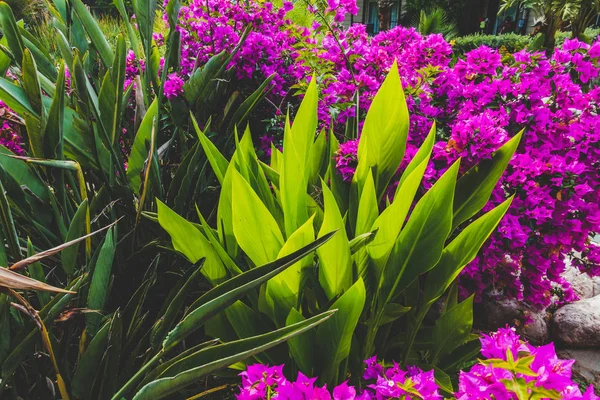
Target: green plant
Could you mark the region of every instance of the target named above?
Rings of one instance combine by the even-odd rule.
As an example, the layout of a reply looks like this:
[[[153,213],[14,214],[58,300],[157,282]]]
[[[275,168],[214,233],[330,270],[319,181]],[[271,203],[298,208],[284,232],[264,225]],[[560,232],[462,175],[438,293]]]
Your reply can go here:
[[[138,60],[146,60],[146,68],[135,77],[136,89],[125,83],[128,44],[125,35],[117,35],[113,45],[81,0],[47,2],[52,17],[57,54],[53,54],[41,40],[16,21],[9,5],[0,1],[0,25],[3,35],[0,56],[0,97],[11,109],[22,126],[26,156],[18,157],[0,145],[0,169],[2,221],[0,263],[4,267],[21,259],[25,248],[32,255],[81,237],[99,227],[117,222],[103,238],[92,237],[20,272],[45,283],[78,292],[25,297],[38,311],[48,331],[67,394],[82,398],[111,398],[124,384],[129,396],[137,391],[126,382],[135,375],[150,384],[145,373],[180,359],[166,359],[177,352],[180,358],[198,352],[180,372],[206,365],[188,376],[196,378],[275,344],[326,318],[329,314],[270,336],[257,336],[252,340],[203,349],[204,335],[198,331],[174,349],[161,349],[162,341],[182,318],[184,306],[198,299],[207,287],[198,283],[200,275],[211,276],[211,287],[234,276],[228,270],[212,276],[210,265],[190,264],[162,250],[165,245],[153,223],[142,216],[145,211],[155,211],[161,199],[181,213],[201,198],[210,199],[211,176],[203,166],[207,164],[187,117],[189,109],[203,125],[221,134],[223,145],[232,136],[234,127],[247,121],[250,112],[266,94],[266,83],[247,96],[228,84],[233,72],[229,65],[237,50],[216,55],[204,66],[197,66],[184,92],[185,100],[167,100],[163,94],[167,74],[178,69],[179,35],[176,29],[179,2],[171,0],[165,8],[169,23],[165,52],[165,67],[159,72],[160,55],[152,41],[157,2],[136,1],[134,5],[140,35],[133,27],[122,2],[117,1],[124,29]],[[50,390],[44,378],[55,379],[45,357],[36,357],[40,342],[34,324],[12,311],[5,296],[0,301],[0,389],[11,399],[34,388],[34,395],[46,399]],[[162,392],[163,385],[181,387],[181,381],[168,379],[163,370],[152,372]],[[131,151],[121,148],[123,127],[128,128],[132,143]],[[188,311],[204,308],[206,297]],[[263,272],[281,268],[281,264],[269,264]],[[225,295],[225,286],[219,286],[213,294]],[[215,355],[224,349],[229,349],[226,358]],[[245,292],[237,290],[232,298],[238,299]],[[9,70],[16,78],[4,78]],[[42,380],[39,386],[31,377]]]
[[[477,34],[457,37],[453,39],[453,49],[454,53],[460,56],[483,45],[487,46],[494,49],[504,49],[511,54],[527,48],[530,43],[530,37],[513,33],[506,33],[508,34],[496,35],[485,35]]]
[[[519,4],[519,6],[531,9],[539,18],[543,18],[544,47],[551,50],[555,47],[555,37],[557,32],[564,28],[570,28],[573,38],[582,38],[583,33],[592,23],[600,11],[600,0],[528,0],[524,1],[508,0],[502,0],[501,7],[499,12],[503,12],[509,8]]]
[[[200,130],[196,133],[222,186],[215,219],[216,231],[211,228],[202,214],[198,212],[199,226],[180,218],[176,226],[162,222],[174,214],[168,207],[159,207],[156,219],[170,235],[175,249],[192,261],[204,255],[212,265],[230,269],[230,265],[244,265],[243,270],[275,260],[334,229],[340,229],[329,242],[317,250],[316,257],[308,258],[266,283],[249,300],[225,311],[222,327],[215,327],[210,333],[217,337],[232,328],[240,338],[286,326],[330,309],[338,309],[337,313],[314,332],[289,341],[289,356],[282,353],[277,361],[318,377],[329,385],[360,375],[362,360],[374,354],[401,356],[404,363],[435,366],[443,381],[443,370],[451,370],[478,351],[472,334],[472,297],[458,303],[454,281],[464,266],[472,260],[507,210],[511,199],[465,225],[484,206],[519,142],[519,135],[495,152],[492,158],[474,167],[457,180],[459,162],[455,163],[417,202],[406,222],[434,145],[435,125],[424,144],[403,172],[393,200],[386,198],[386,187],[403,160],[408,130],[408,112],[395,63],[368,111],[360,142],[357,171],[351,184],[347,186],[335,171],[333,156],[339,148],[335,136],[321,132],[316,136],[318,94],[314,78],[311,82],[292,125],[286,122],[283,152],[273,147],[270,165],[258,161],[252,146],[249,129],[236,142],[236,150],[229,162]],[[433,304],[445,295],[446,306],[434,325],[423,326],[424,318]]]
[[[441,8],[434,8],[428,11],[421,10],[418,18],[413,21],[413,26],[415,26],[418,32],[423,35],[436,34],[442,34],[447,41],[451,40],[458,36],[458,29],[455,23],[450,20],[445,10]]]
[[[443,0],[407,0],[405,5],[407,12],[411,17],[413,19],[418,19],[422,10],[427,10],[440,9],[444,10],[450,20],[455,22],[461,20],[465,12],[465,8],[468,4],[468,2],[464,0],[458,0],[450,2]]]

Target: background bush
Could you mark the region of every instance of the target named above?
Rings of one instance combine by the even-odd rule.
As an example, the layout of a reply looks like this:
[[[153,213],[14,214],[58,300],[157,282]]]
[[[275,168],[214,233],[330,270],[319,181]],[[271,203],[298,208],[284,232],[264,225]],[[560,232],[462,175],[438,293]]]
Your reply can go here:
[[[494,49],[504,48],[508,52],[513,53],[522,50],[528,46],[531,40],[529,36],[520,35],[515,33],[506,33],[508,34],[494,35],[485,35],[477,34],[458,37],[454,39],[453,47],[454,55],[461,56],[470,51],[484,45]]]

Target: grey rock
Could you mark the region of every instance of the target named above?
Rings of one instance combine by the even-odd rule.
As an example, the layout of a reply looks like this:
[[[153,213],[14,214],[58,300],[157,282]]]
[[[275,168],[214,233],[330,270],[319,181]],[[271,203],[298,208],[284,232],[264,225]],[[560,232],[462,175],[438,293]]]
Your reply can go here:
[[[549,338],[549,327],[548,329],[549,316],[547,312],[543,310],[528,309],[524,304],[512,299],[493,300],[489,300],[484,307],[486,322],[486,328],[493,331],[508,324],[515,327],[518,334],[527,339],[533,344],[543,344],[547,342]]]
[[[555,339],[571,347],[596,347],[600,346],[600,295],[595,297],[578,301],[564,306],[554,313],[552,320],[552,334]]]
[[[526,310],[525,313],[529,320],[526,324],[522,324],[517,327],[517,333],[523,337],[527,338],[532,344],[540,345],[548,342],[549,338],[549,327],[548,329],[549,315],[544,311],[536,311]]]
[[[523,305],[516,300],[512,299],[500,299],[496,300],[492,299],[486,299],[484,306],[484,317],[486,320],[486,328],[492,330],[509,325],[514,325],[523,318]]]
[[[574,291],[581,300],[591,298],[600,294],[600,277],[591,277],[586,273],[580,271],[576,268],[569,265],[562,275],[565,280],[569,283]]]
[[[581,349],[568,348],[556,351],[558,356],[563,359],[573,359],[576,361],[572,368],[575,375],[578,375],[596,387],[600,387],[600,349]]]

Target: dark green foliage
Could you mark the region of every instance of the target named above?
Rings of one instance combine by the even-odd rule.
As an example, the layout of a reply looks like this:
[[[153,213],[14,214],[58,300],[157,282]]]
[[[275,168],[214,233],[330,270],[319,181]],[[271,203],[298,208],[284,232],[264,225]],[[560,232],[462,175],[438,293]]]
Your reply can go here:
[[[531,38],[528,36],[511,33],[498,35],[484,35],[478,34],[458,37],[454,38],[454,42],[453,46],[454,54],[462,55],[483,45],[487,46],[494,49],[503,49],[508,52],[513,53],[524,49],[529,45]]]

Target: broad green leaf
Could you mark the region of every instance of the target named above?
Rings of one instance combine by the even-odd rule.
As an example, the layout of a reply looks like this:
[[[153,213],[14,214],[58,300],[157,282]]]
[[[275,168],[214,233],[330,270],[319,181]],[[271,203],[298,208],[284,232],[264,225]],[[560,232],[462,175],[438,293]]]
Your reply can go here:
[[[317,136],[311,147],[308,163],[308,171],[309,184],[316,185],[319,183],[319,178],[324,177],[327,170],[329,160],[328,155],[329,148],[327,139],[324,129]]]
[[[196,269],[192,272],[173,298],[168,305],[165,312],[155,324],[152,331],[151,338],[151,344],[153,348],[159,349],[166,335],[172,328],[176,320],[177,315],[185,309],[185,304],[186,298],[189,293],[199,281],[205,259],[201,259],[197,264]]]
[[[22,84],[31,106],[35,111],[37,116],[41,116],[43,112],[42,93],[37,73],[37,66],[33,57],[28,49],[25,49],[23,56],[22,67]]]
[[[110,68],[114,61],[114,54],[101,29],[96,20],[81,0],[71,0],[70,2],[71,6],[77,15],[79,20],[83,26],[94,47],[99,54],[103,63],[106,68]]]
[[[405,227],[400,234],[380,280],[380,299],[384,301],[380,307],[394,299],[420,275],[428,271],[435,266],[440,259],[444,244],[451,231],[452,221],[452,203],[459,164],[457,160],[417,203]]]
[[[217,78],[219,73],[222,69],[228,59],[228,54],[224,51],[216,54],[209,59],[204,66],[196,69],[192,74],[187,82],[183,85],[184,95],[185,99],[193,106],[199,99],[202,99],[202,94],[211,83],[211,81]]]
[[[46,280],[43,268],[40,262],[36,262],[29,265],[28,268],[29,276],[34,279],[43,283],[46,283]],[[48,304],[51,298],[49,293],[44,291],[38,291],[36,294],[41,308]],[[30,257],[34,255],[35,253],[33,245],[28,237],[27,246],[27,256]]]
[[[469,335],[472,329],[473,321],[473,296],[470,297],[448,310],[437,320],[433,333],[434,346],[433,353],[432,364],[435,366],[440,357],[451,352],[467,341]]]
[[[0,78],[0,99],[11,109],[19,115],[31,114],[38,117],[27,96],[26,92],[20,87],[4,78]]]
[[[208,224],[204,217],[200,212],[196,205],[196,210],[200,221],[200,225],[205,235],[219,256],[224,265],[228,269],[232,276],[240,275],[243,271],[236,265],[234,261],[226,251],[222,244],[219,240],[218,236],[218,232],[214,231]]]
[[[375,236],[376,232],[369,232],[365,233],[355,237],[354,239],[350,240],[349,244],[351,251],[352,254],[354,254],[365,247],[367,245],[372,241]]]
[[[314,363],[314,344],[316,340],[316,336],[313,330],[302,335],[292,338],[287,342],[293,359],[296,363],[301,371],[310,376],[315,364]],[[297,309],[292,307],[286,320],[286,326],[287,326],[307,320]]]
[[[4,2],[0,2],[0,25],[3,35],[7,40],[8,47],[17,65],[20,65],[22,60],[25,47],[17,24],[14,15],[10,6]]]
[[[202,162],[202,152],[199,144],[195,143],[189,151],[184,155],[182,154],[183,158],[175,172],[168,189],[167,196],[167,203],[173,204],[173,209],[181,214],[190,209],[188,207],[191,200],[200,169],[206,164]]]
[[[513,196],[467,226],[443,251],[440,261],[428,275],[425,286],[425,301],[432,303],[444,294],[450,285],[458,276],[464,267],[475,258],[479,250],[495,229],[511,204]]]
[[[281,172],[281,166],[283,162],[283,154],[272,142],[271,145],[271,151],[270,164],[269,164],[271,168],[280,174]]]
[[[279,183],[280,177],[279,172],[278,172],[274,169],[261,161],[259,161],[259,163],[264,173],[273,186],[276,192],[278,191],[279,187]]]
[[[189,311],[185,318],[170,332],[163,344],[164,349],[168,349],[202,326],[207,321],[221,311],[241,298],[250,290],[256,288],[269,279],[275,276],[311,253],[330,239],[333,235],[326,235],[297,251],[276,261],[247,271],[230,279],[214,288],[202,296],[189,307]]]
[[[255,151],[249,126],[248,125],[240,142],[237,139],[237,131],[235,132],[236,146],[236,150],[232,158],[231,162],[249,184],[273,217],[283,229],[283,218],[280,207],[276,202],[270,186],[260,165]]]
[[[287,120],[285,125],[283,149],[283,162],[281,166],[280,177],[281,204],[283,209],[286,235],[290,235],[308,219],[307,205],[305,201],[305,195],[308,183],[308,164],[311,146],[313,142],[317,126],[317,111],[318,95],[315,76],[311,81],[296,115],[291,129]]]
[[[91,397],[94,379],[99,375],[102,359],[107,349],[110,322],[107,321],[89,343],[85,351],[81,356],[74,374],[72,384],[72,392],[74,396],[84,399]]]
[[[427,136],[418,151],[414,156],[403,172],[395,192],[394,196],[398,195],[402,195],[401,190],[405,181],[412,175],[414,171],[422,167],[423,163],[428,164],[435,141],[437,129],[437,123],[434,121]]]
[[[433,127],[424,143],[409,164],[403,174],[395,194],[393,201],[381,214],[377,219],[371,228],[371,232],[377,230],[374,238],[367,248],[370,257],[374,263],[376,280],[380,278],[381,272],[385,267],[402,228],[429,161],[435,137],[435,131]]]
[[[6,193],[4,186],[0,179],[0,214],[1,222],[0,227],[3,233],[2,236],[2,242],[1,244],[4,248],[4,239],[6,239],[9,250],[15,260],[20,259],[21,257],[21,252],[18,235]],[[7,265],[0,267],[8,267]]]
[[[458,180],[455,193],[454,206],[453,229],[477,213],[486,204],[490,197],[493,190],[502,176],[506,168],[518,146],[523,134],[522,130],[499,149],[493,153],[491,158],[482,160],[468,171]]]
[[[265,96],[269,93],[270,89],[269,85],[276,75],[272,74],[266,78],[260,86],[245,100],[240,105],[235,112],[231,119],[229,132],[236,127],[243,127],[248,120],[249,115],[259,102],[263,100]]]
[[[265,295],[267,304],[269,304],[271,315],[275,317],[274,321],[279,326],[283,326],[290,311],[289,310],[297,306],[303,270],[312,266],[314,261],[314,257],[306,257],[280,274],[274,277],[266,283]],[[313,225],[314,221],[314,215],[291,235],[279,252],[277,258],[280,259],[309,244],[315,240],[315,234]]]
[[[345,229],[345,224],[334,197],[332,193],[324,182],[322,181],[324,210],[324,219],[319,232],[319,237],[334,230],[338,230],[331,241],[317,250],[319,261],[319,281],[325,293],[330,300],[337,296],[352,286],[352,263],[349,243]]]
[[[249,184],[244,179],[237,170],[232,169],[232,206],[233,230],[237,241],[241,249],[245,252],[255,265],[262,265],[274,260],[284,244],[284,240],[278,225],[273,217]]]
[[[132,400],[150,399],[160,399],[177,392],[190,384],[197,383],[200,378],[213,372],[260,353],[316,326],[325,321],[331,316],[333,312],[325,312],[302,322],[265,334],[208,348],[180,361],[164,372],[163,377],[147,384],[134,396]],[[180,363],[185,363],[185,369],[180,367]]]
[[[136,134],[128,162],[127,172],[127,176],[131,188],[135,194],[139,195],[142,181],[141,180],[141,176],[148,153],[146,145],[146,142],[150,142],[152,133],[153,122],[158,112],[158,104],[156,100],[154,100],[148,109],[140,125]]]
[[[136,17],[137,26],[145,49],[149,49],[153,39],[152,35],[156,16],[157,4],[157,0],[133,0],[133,10]],[[150,73],[155,73],[159,71],[155,70]]]
[[[228,307],[224,311],[238,338],[246,338],[260,335],[264,333],[267,327],[261,322],[259,314],[243,302],[239,300]]]
[[[79,206],[72,220],[65,240],[68,242],[76,239],[82,236],[85,232],[86,218],[88,211],[88,202],[86,198]],[[68,275],[72,275],[76,265],[80,242],[64,249],[61,253],[61,262],[63,269]]]
[[[443,359],[439,364],[445,371],[457,371],[464,366],[464,364],[477,358],[478,354],[480,353],[481,347],[479,340],[480,336],[476,334],[471,334],[467,342],[445,357]]]
[[[63,134],[64,118],[65,104],[64,106],[65,90],[65,68],[63,63],[60,68],[57,83],[57,89],[52,100],[48,114],[48,118],[45,127],[44,136],[44,153],[48,159],[62,160],[63,158],[64,139]]]
[[[70,71],[74,71],[74,57],[73,52],[64,34],[60,29],[56,28],[54,32],[56,40],[56,45],[61,55]]]
[[[116,7],[127,29],[128,38],[131,44],[131,47],[135,55],[137,60],[141,59],[144,53],[142,53],[140,48],[136,32],[130,22],[123,0],[113,0],[113,3]]]
[[[0,294],[0,361],[0,367],[2,367],[4,360],[6,360],[11,350],[11,326],[10,305],[10,301],[7,295],[3,294]]]
[[[165,10],[167,13],[168,18],[171,29],[175,29],[177,25],[178,22],[179,12],[181,8],[181,5],[179,0],[169,0],[165,8]]]
[[[110,142],[114,145],[117,139],[121,134],[122,101],[126,64],[126,45],[125,40],[121,34],[117,39],[117,44],[115,52],[114,62],[111,69],[105,74],[98,98],[98,104],[103,127]]]
[[[390,180],[396,172],[404,156],[409,124],[409,116],[405,98],[398,71],[397,63],[395,61],[385,80],[373,100],[367,114],[362,131],[358,149],[358,164],[354,180],[358,182],[359,194],[366,181],[368,171],[373,170],[378,197],[382,196],[385,191]]]
[[[359,202],[356,223],[355,235],[358,236],[370,231],[373,225],[379,216],[378,201],[373,176],[369,170]]]
[[[117,388],[119,373],[121,369],[120,365],[123,352],[123,323],[120,311],[117,310],[110,321],[108,337],[107,350],[104,356],[104,368],[102,376],[101,392],[98,398],[107,399],[114,394]]]
[[[319,364],[321,368],[320,376],[323,381],[331,385],[335,385],[338,380],[339,367],[343,360],[347,358],[350,352],[352,337],[365,304],[366,296],[365,285],[360,277],[357,282],[353,285],[331,306],[330,310],[338,310],[335,315],[317,329],[317,340],[319,359]]]
[[[41,79],[43,77],[56,82],[57,74],[57,70],[55,66],[55,60],[48,54],[48,50],[41,44],[38,39],[22,26],[19,26],[19,32],[21,35],[25,49],[29,50],[31,54],[36,61],[38,70],[38,74]],[[18,25],[24,25],[21,20]]]
[[[217,228],[220,241],[225,244],[226,249],[231,258],[235,259],[238,255],[239,247],[237,243],[233,228],[232,203],[232,192],[233,190],[232,177],[235,167],[230,164],[226,171],[223,181],[218,203],[217,214]]]
[[[329,179],[331,187],[331,190],[335,198],[342,213],[346,213],[349,205],[348,202],[349,194],[348,185],[343,180],[342,176],[338,171],[336,167],[336,155],[339,148],[339,143],[332,130],[329,133],[329,163],[327,175]]]
[[[228,168],[229,163],[214,144],[210,140],[200,129],[195,117],[190,113],[191,119],[200,143],[217,178],[222,187],[224,184],[224,178]]]
[[[88,295],[87,307],[95,312],[86,314],[86,329],[88,336],[93,337],[99,329],[103,317],[101,315],[108,296],[109,283],[112,271],[112,267],[115,254],[116,245],[115,228],[109,228],[107,234],[99,254],[93,271],[92,278]]]
[[[201,258],[206,258],[202,271],[203,275],[213,284],[217,284],[224,281],[227,275],[226,270],[218,256],[218,255],[204,235],[191,223],[180,216],[159,200],[157,198],[158,219],[161,226],[171,237],[174,249],[184,255],[190,262],[194,263],[198,262]]]
[[[138,384],[137,389],[140,389],[148,383],[156,379],[163,374],[163,372],[169,368],[174,364],[178,362],[183,359],[193,355],[197,353],[201,350],[218,344],[218,340],[214,339],[206,342],[201,343],[190,348],[165,361],[160,364],[153,370]],[[210,335],[208,331],[206,335]],[[217,336],[222,338],[224,336]]]
[[[0,146],[0,167],[18,183],[22,187],[24,187],[31,191],[36,197],[47,203],[50,196],[45,183],[39,178],[25,161],[11,157],[16,155],[3,146]]]
[[[380,326],[390,323],[396,320],[407,313],[412,309],[412,308],[403,306],[397,303],[387,303],[384,308],[382,318],[380,322],[379,321]]]

